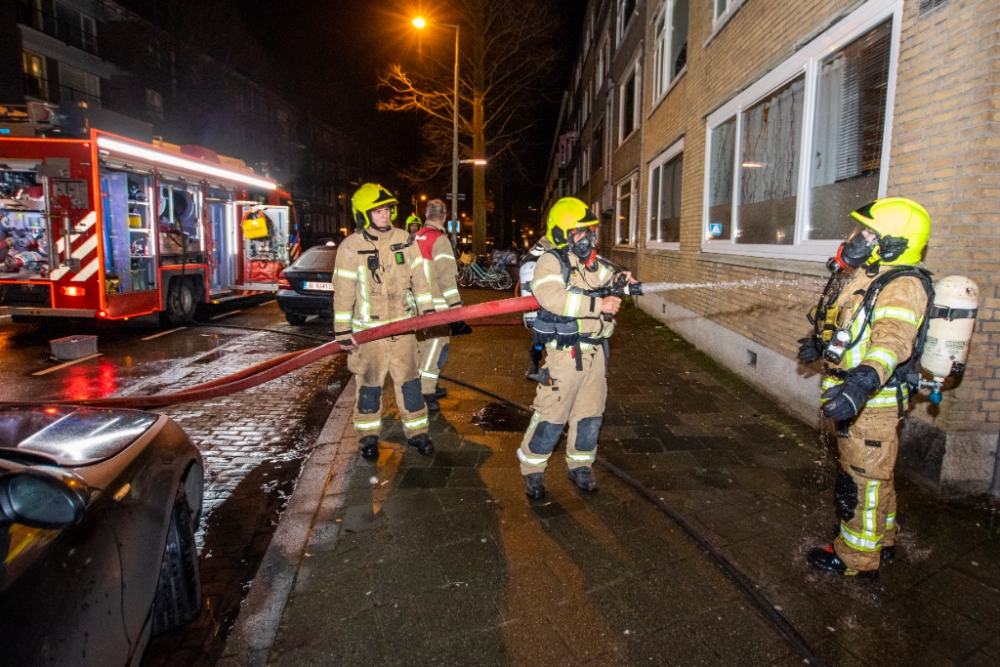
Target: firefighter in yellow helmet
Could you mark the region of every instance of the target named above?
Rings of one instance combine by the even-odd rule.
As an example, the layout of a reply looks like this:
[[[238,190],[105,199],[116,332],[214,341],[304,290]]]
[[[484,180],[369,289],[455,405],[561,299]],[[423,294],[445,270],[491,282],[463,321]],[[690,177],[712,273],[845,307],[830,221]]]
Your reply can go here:
[[[918,379],[917,363],[923,336],[922,328],[933,291],[929,274],[920,264],[930,231],[930,216],[920,204],[900,196],[876,200],[851,214],[861,227],[843,244],[829,264],[834,275],[812,315],[814,334],[800,341],[799,359],[804,363],[825,359],[822,401],[822,414],[836,421],[840,466],[834,494],[841,524],[833,545],[813,549],[807,556],[812,567],[840,575],[875,578],[882,563],[890,562],[894,556],[897,531],[894,473],[898,449],[898,429],[914,387],[908,380]],[[848,277],[838,283],[836,274],[845,269],[854,273]]]
[[[417,342],[414,334],[405,334],[357,345],[353,333],[417,315],[433,312],[434,306],[419,250],[406,232],[393,226],[398,203],[395,197],[380,185],[365,182],[353,196],[352,203],[357,231],[345,239],[338,248],[333,279],[334,287],[334,329],[336,340],[349,352],[348,367],[356,379],[356,401],[354,421],[363,458],[377,458],[382,419],[382,388],[387,374],[391,374],[407,443],[426,456],[434,452],[433,444],[428,435],[428,413],[421,391],[417,358]]]
[[[413,213],[408,216],[404,227],[407,232],[411,234],[416,234],[420,230],[423,225],[423,223],[420,218],[416,213]]]
[[[553,248],[538,259],[531,283],[531,290],[541,306],[533,325],[534,342],[547,348],[546,359],[537,377],[539,383],[533,405],[534,413],[517,454],[528,498],[544,498],[544,470],[565,426],[569,425],[566,456],[570,479],[581,489],[590,492],[598,489],[592,470],[607,395],[606,374],[607,340],[615,329],[613,317],[619,310],[621,299],[615,296],[601,296],[601,289],[610,286],[615,278],[614,272],[597,260],[596,251],[598,219],[581,200],[565,197],[555,203],[549,213],[546,235]]]

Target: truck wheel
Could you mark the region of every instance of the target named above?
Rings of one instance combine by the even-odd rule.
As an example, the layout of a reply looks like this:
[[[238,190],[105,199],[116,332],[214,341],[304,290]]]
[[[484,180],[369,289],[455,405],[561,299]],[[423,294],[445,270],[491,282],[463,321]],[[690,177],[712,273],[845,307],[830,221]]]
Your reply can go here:
[[[165,549],[152,610],[152,632],[154,636],[180,627],[193,620],[201,612],[201,591],[195,537],[194,517],[188,502],[183,483],[178,489],[169,524]]]
[[[306,318],[305,316],[297,313],[287,312],[289,313],[285,313],[285,317],[288,324],[295,326],[300,326],[305,324]]]
[[[175,279],[170,284],[163,317],[169,325],[177,326],[187,322],[193,318],[197,305],[194,289],[189,281],[181,279]]]

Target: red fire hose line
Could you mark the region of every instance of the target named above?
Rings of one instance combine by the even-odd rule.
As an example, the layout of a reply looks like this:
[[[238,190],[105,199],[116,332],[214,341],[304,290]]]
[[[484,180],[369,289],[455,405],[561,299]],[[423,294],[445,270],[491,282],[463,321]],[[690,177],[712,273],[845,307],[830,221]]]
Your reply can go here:
[[[306,350],[289,353],[226,377],[173,393],[149,396],[48,401],[52,405],[68,404],[112,408],[152,408],[211,399],[249,389],[301,368],[322,358],[342,351],[339,343],[331,342]],[[511,313],[537,309],[539,304],[533,296],[525,296],[452,309],[390,323],[354,334],[354,338],[359,344],[427,328],[447,324],[461,320],[473,320]],[[35,406],[38,402],[0,402],[3,406]]]

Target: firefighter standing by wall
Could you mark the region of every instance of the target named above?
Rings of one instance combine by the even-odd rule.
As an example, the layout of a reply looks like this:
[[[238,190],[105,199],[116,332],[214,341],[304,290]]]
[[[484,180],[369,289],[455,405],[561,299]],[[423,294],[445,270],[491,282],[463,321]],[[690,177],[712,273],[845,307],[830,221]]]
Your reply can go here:
[[[414,316],[414,303],[420,314],[433,313],[433,303],[419,250],[410,240],[409,234],[392,226],[398,203],[395,197],[379,185],[366,183],[353,195],[352,202],[357,231],[342,242],[336,256],[334,275],[334,324],[336,340],[349,351],[348,368],[355,375],[357,387],[354,425],[359,437],[362,456],[377,459],[379,438],[382,422],[382,388],[387,374],[391,373],[407,443],[426,455],[434,452],[433,445],[428,435],[428,414],[420,389],[415,334],[400,335],[359,345],[354,342],[353,333],[391,322]]]
[[[541,306],[533,327],[534,339],[548,348],[545,362],[538,375],[539,384],[533,406],[534,413],[518,453],[527,497],[537,499],[545,496],[544,470],[567,421],[569,425],[567,443],[567,464],[571,480],[584,491],[597,491],[597,484],[592,471],[607,394],[606,373],[607,338],[613,333],[615,321],[603,319],[617,314],[622,299],[614,296],[600,297],[595,291],[612,283],[614,273],[596,260],[596,228],[599,221],[581,200],[564,197],[553,205],[547,220],[547,237],[555,248],[539,257],[533,276],[532,291]]]
[[[426,223],[414,237],[423,259],[425,272],[429,283],[435,309],[439,311],[461,306],[462,302],[457,285],[457,265],[453,248],[444,228],[447,209],[446,204],[438,198],[428,202],[426,208]],[[418,343],[418,355],[422,393],[429,410],[434,411],[440,410],[439,398],[446,396],[446,390],[437,386],[439,375],[447,359],[450,347],[450,326],[444,325],[426,331]]]
[[[837,422],[840,469],[835,487],[835,497],[841,521],[839,533],[833,545],[813,549],[807,556],[812,567],[842,575],[875,578],[882,561],[889,562],[894,555],[897,529],[894,471],[898,450],[898,429],[911,393],[905,375],[919,370],[912,365],[914,345],[925,317],[931,285],[928,273],[918,266],[929,236],[930,222],[926,209],[910,199],[895,197],[878,200],[851,214],[863,227],[842,245],[835,260],[841,267],[854,269],[854,273],[838,294],[823,295],[830,309],[816,314],[818,330],[825,320],[826,337],[820,332],[802,340],[799,357],[805,364],[826,358],[826,376],[823,382],[822,413]]]

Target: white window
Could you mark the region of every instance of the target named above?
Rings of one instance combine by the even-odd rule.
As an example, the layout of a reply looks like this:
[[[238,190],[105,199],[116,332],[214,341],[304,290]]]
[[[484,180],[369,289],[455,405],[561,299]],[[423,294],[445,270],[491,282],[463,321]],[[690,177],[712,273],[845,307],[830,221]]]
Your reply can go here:
[[[582,97],[580,109],[580,127],[582,128],[586,123],[589,118],[591,111],[591,105],[592,101],[590,84],[588,83]]]
[[[616,207],[615,211],[616,245],[635,246],[635,238],[638,176],[634,174],[616,186]]]
[[[60,62],[59,69],[60,103],[77,102],[83,102],[96,106],[100,106],[100,79],[96,75]]]
[[[600,220],[601,224],[594,228],[596,236],[596,244],[600,244],[601,228],[605,221],[600,207],[600,200],[594,200],[590,206],[591,212]]]
[[[593,18],[588,18],[584,35],[583,56],[585,59],[589,53],[590,46],[593,39]]]
[[[620,45],[622,40],[631,24],[634,15],[637,2],[634,0],[619,0],[618,4],[617,25],[617,39],[616,44]]]
[[[658,99],[669,87],[672,82],[684,69],[686,65],[688,14],[688,0],[666,0],[654,20],[653,90],[653,100]]]
[[[641,86],[641,73],[638,60],[631,71],[627,75],[620,88],[619,125],[619,144],[625,141],[639,125],[640,114]]]
[[[885,194],[901,8],[895,0],[871,0],[708,117],[703,250],[751,255],[820,260],[827,259],[850,229],[849,212]]]
[[[581,185],[585,185],[589,181],[592,172],[591,167],[591,147],[589,143],[581,152]]]
[[[649,171],[648,204],[647,247],[656,248],[679,248],[682,173],[683,169],[683,138],[651,162]]]
[[[94,19],[65,4],[55,2],[56,36],[62,41],[72,46],[95,54],[97,49],[96,30],[96,23]]]

